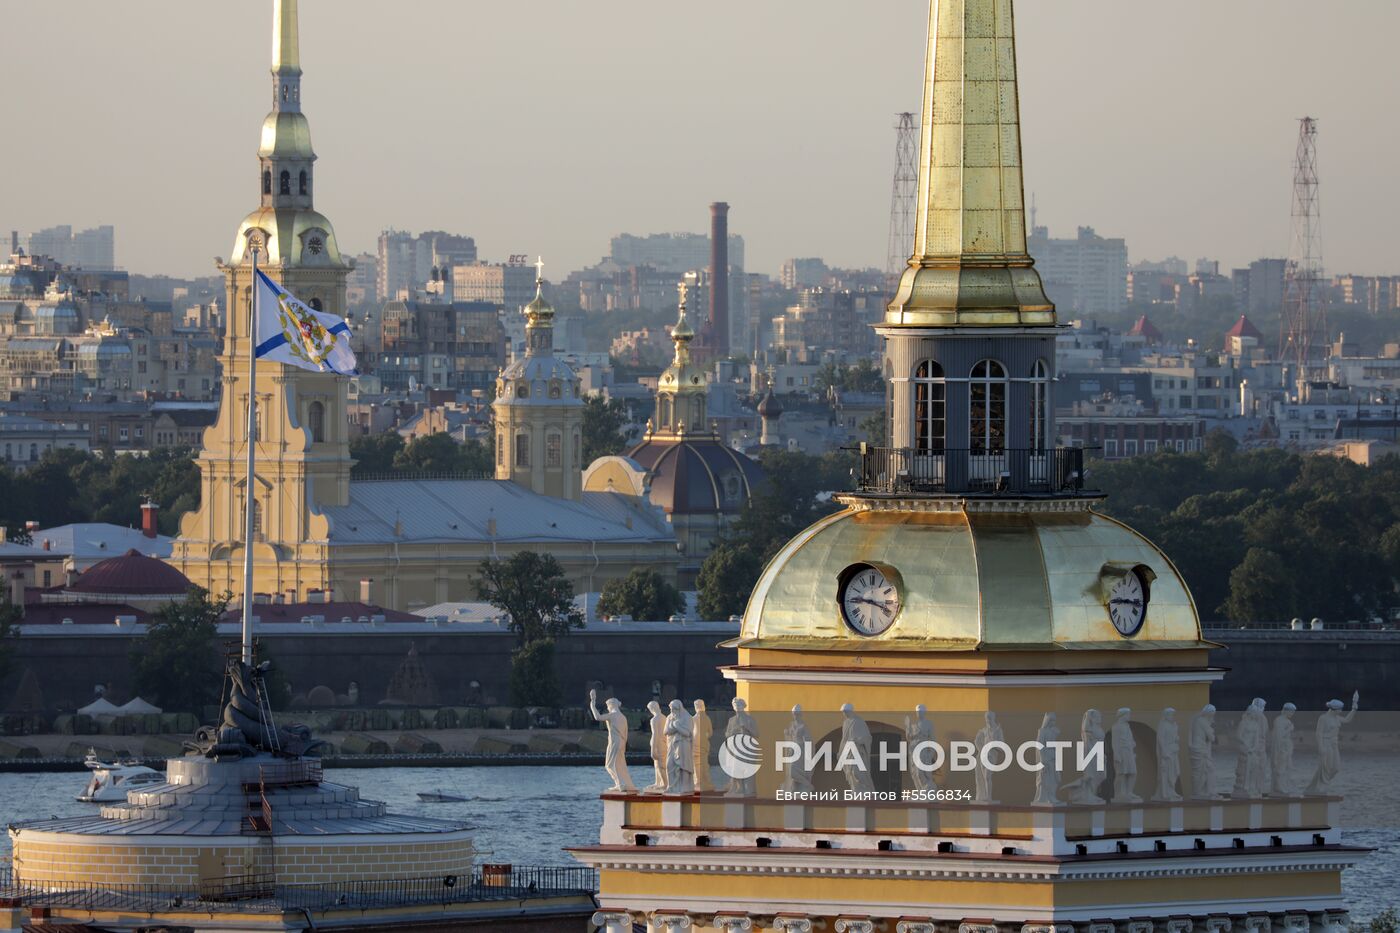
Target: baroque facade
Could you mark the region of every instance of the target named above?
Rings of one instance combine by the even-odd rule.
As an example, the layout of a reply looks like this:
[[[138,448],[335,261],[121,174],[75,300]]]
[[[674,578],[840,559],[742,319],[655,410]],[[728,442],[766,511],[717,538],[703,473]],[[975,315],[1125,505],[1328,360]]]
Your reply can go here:
[[[341,256],[330,220],[313,208],[315,155],[302,102],[295,3],[282,0],[274,51],[273,108],[263,123],[258,176],[261,203],[240,225],[230,260],[222,264],[229,314],[222,364],[223,386],[217,423],[205,432],[198,462],[202,475],[200,508],[184,517],[171,562],[193,582],[216,592],[241,592],[244,547],[253,547],[255,593],[303,598],[313,591],[343,598],[358,593],[387,608],[408,609],[477,598],[474,577],[481,560],[523,550],[546,550],[556,555],[578,589],[595,590],[639,565],[654,566],[673,579],[677,558],[674,540],[661,515],[648,506],[611,493],[579,495],[577,478],[558,487],[522,485],[508,480],[429,479],[352,481],[346,380],[328,374],[270,365],[258,369],[256,387],[248,384],[249,324],[254,251],[259,268],[312,308],[344,316],[350,262]],[[252,541],[245,543],[244,514],[249,490],[244,447],[249,399],[256,400]],[[538,456],[548,459],[546,430]]]

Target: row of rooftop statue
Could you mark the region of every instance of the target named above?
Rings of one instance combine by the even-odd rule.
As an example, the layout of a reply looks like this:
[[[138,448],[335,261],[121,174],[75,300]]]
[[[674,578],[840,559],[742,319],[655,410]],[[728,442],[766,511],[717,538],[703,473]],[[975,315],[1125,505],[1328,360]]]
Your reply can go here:
[[[1315,725],[1317,765],[1304,790],[1294,781],[1295,705],[1287,702],[1270,723],[1264,699],[1256,698],[1242,715],[1234,731],[1237,758],[1231,798],[1291,797],[1328,794],[1341,771],[1340,729],[1356,715],[1360,697],[1354,693],[1349,713],[1341,700],[1331,700]],[[619,700],[610,698],[600,712],[595,691],[590,691],[590,711],[609,733],[604,767],[614,783],[608,792],[680,795],[719,791],[713,784],[710,768],[712,725],[704,700],[695,700],[693,715],[677,699],[665,710],[658,701],[649,702],[653,782],[638,791],[626,764],[628,721]],[[1034,806],[1141,803],[1137,747],[1131,709],[1122,707],[1106,730],[1101,712],[1090,708],[1081,719],[1079,749],[1106,748],[1075,779],[1063,782],[1058,755],[1045,753],[1063,741],[1055,712],[1045,714],[1033,744],[1036,754]],[[1222,800],[1215,760],[1217,708],[1208,704],[1192,717],[1187,738],[1191,798],[1201,800]],[[841,707],[840,747],[851,750],[835,758],[851,792],[874,793],[871,729],[849,703]],[[1162,710],[1155,727],[1156,784],[1150,799],[1161,802],[1181,801],[1181,733],[1175,709]],[[971,801],[993,805],[995,772],[983,751],[990,745],[1005,744],[1005,733],[995,712],[986,712],[983,725],[973,738],[975,786]],[[725,751],[750,750],[753,761],[760,759],[758,723],[747,710],[745,700],[735,698],[725,729]],[[811,755],[799,755],[784,763],[782,791],[798,795],[813,791]],[[723,792],[728,797],[754,797],[758,767],[731,767],[722,753],[719,761],[729,780]],[[937,744],[935,728],[922,704],[904,722],[904,741],[911,747]],[[801,706],[794,706],[782,738],[788,745],[810,750],[814,743]],[[935,768],[910,768],[911,789],[929,794],[939,791]],[[1108,787],[1109,764],[1114,778]]]

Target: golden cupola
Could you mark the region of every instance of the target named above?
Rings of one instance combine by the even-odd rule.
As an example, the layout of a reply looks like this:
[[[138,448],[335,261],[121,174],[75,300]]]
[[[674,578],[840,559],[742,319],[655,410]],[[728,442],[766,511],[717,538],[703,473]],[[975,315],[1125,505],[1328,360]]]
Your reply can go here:
[[[679,287],[680,296],[677,322],[672,329],[671,336],[675,349],[672,363],[660,376],[658,382],[656,415],[650,433],[661,436],[674,436],[709,433],[707,422],[706,400],[708,388],[704,368],[691,357],[691,345],[696,335],[687,318],[688,286],[682,282]]]

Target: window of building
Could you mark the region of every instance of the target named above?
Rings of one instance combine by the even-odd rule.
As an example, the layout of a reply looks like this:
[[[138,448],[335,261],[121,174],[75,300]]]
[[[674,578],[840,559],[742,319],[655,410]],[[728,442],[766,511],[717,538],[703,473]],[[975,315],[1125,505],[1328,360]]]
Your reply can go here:
[[[325,408],[323,403],[319,401],[312,401],[308,408],[308,426],[311,433],[313,442],[325,442]]]
[[[129,428],[122,426],[124,427],[119,428],[119,440],[124,442],[129,440]]]
[[[530,439],[527,433],[516,434],[515,443],[515,465],[518,467],[526,467],[530,466]]]
[[[581,448],[581,433],[575,432],[573,436],[573,442],[572,446],[573,454],[573,463],[577,466],[581,465],[582,461]]]
[[[1158,447],[1158,441],[1155,439],[1146,439],[1143,446],[1144,452],[1149,454],[1157,452]]]
[[[263,535],[264,531],[263,527],[262,506],[261,502],[254,497],[252,504],[252,527],[254,540],[263,540]]]
[[[522,382],[517,385],[516,394],[518,398],[529,398],[529,388],[527,383]]]
[[[1047,364],[1042,360],[1038,360],[1032,370],[1030,386],[1030,409],[1028,422],[1030,429],[1030,449],[1043,453],[1049,446],[1048,434],[1050,415],[1050,382]]]
[[[1127,457],[1131,457],[1136,455],[1138,451],[1138,443],[1136,439],[1124,440],[1124,455]]]
[[[496,442],[496,462],[497,466],[504,466],[504,455],[506,443],[504,434],[498,434]]]
[[[304,196],[308,194],[308,175],[306,171],[302,170],[299,176],[299,191],[300,195]]]
[[[283,195],[291,195],[291,177],[289,171],[284,170],[280,173],[279,184],[279,192]]]
[[[144,438],[144,428],[139,426],[135,428],[135,437],[138,441]]]
[[[31,443],[30,447],[29,456],[29,461],[37,461],[39,457],[38,447],[37,443]]]
[[[935,361],[925,360],[916,367],[914,382],[915,423],[915,449],[925,452],[942,452],[946,445],[946,385],[943,368]]]
[[[562,397],[562,387],[557,381],[551,383],[549,390],[549,397],[552,399],[558,399]]]
[[[262,193],[269,196],[272,192],[272,175],[270,171],[266,170],[262,174]]]
[[[562,451],[562,437],[558,434],[550,433],[546,439],[546,468],[559,468],[561,465]]]
[[[1104,439],[1103,444],[1105,458],[1109,459],[1116,458],[1118,454],[1118,443],[1116,439]]]
[[[984,360],[974,365],[969,386],[969,404],[970,450],[974,453],[987,453],[1000,452],[1005,449],[1007,381],[1005,368],[996,360]]]

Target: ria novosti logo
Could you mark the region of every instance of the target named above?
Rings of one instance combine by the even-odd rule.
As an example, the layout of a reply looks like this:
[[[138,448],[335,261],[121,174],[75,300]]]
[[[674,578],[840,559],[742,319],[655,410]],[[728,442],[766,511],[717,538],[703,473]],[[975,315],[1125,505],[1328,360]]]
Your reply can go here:
[[[739,780],[746,780],[757,775],[762,766],[763,752],[759,742],[754,736],[741,732],[728,736],[720,748],[718,755],[719,764],[723,772],[730,777]]]

